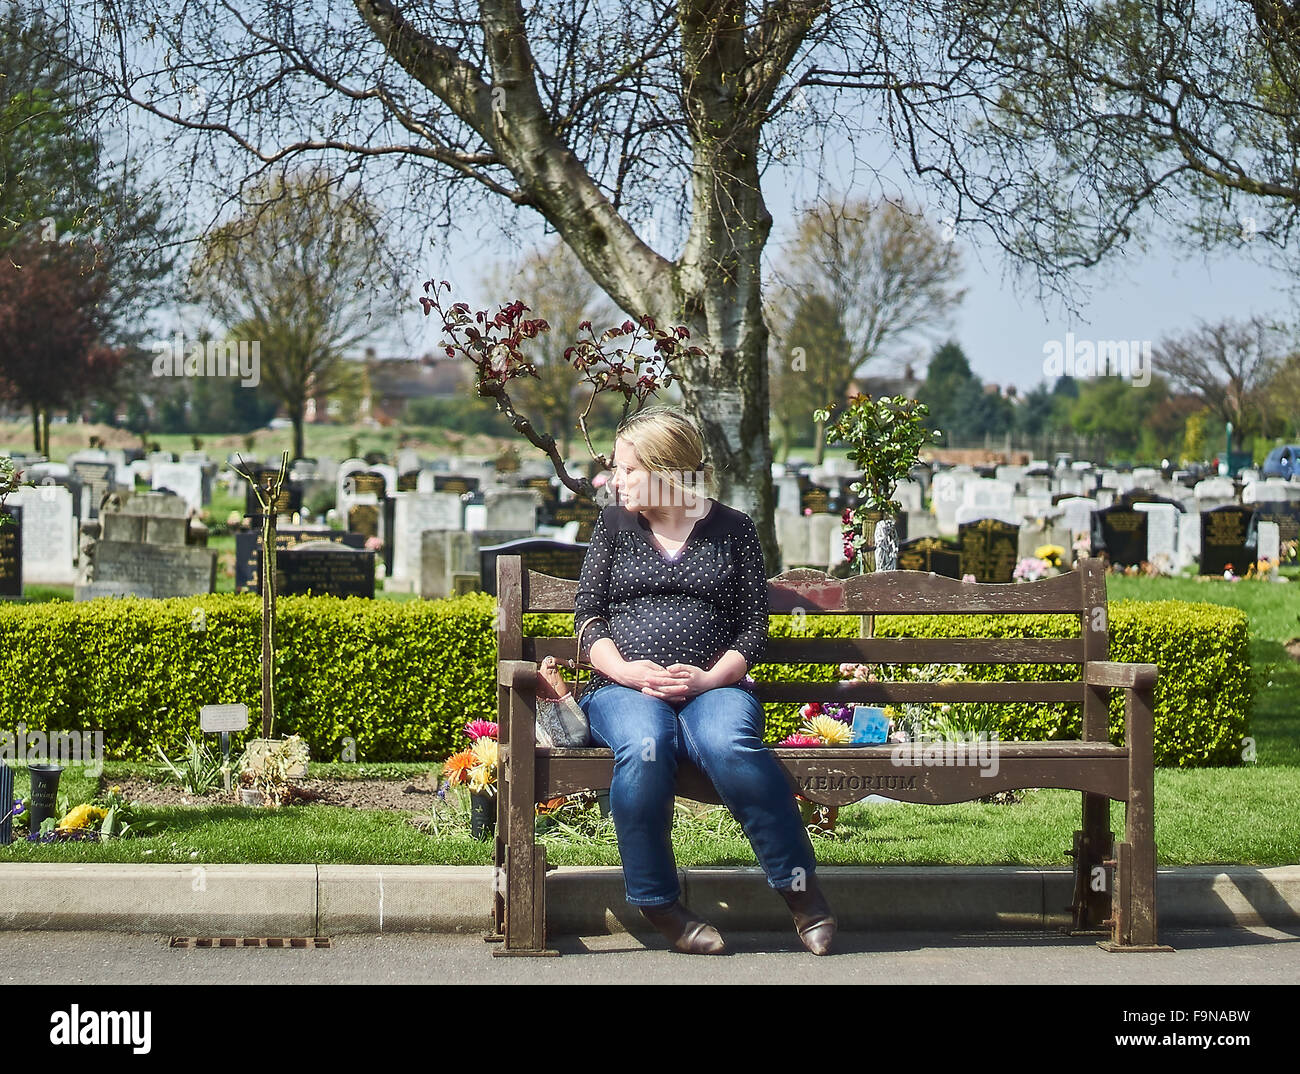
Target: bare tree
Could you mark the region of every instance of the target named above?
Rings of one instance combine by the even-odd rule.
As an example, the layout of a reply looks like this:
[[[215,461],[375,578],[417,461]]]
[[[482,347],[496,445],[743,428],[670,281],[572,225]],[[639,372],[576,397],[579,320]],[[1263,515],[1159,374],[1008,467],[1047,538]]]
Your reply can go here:
[[[104,109],[132,108],[172,124],[192,166],[180,172],[231,197],[229,175],[307,155],[338,159],[366,172],[403,225],[443,226],[463,217],[476,192],[497,206],[539,215],[559,234],[618,308],[668,324],[685,323],[705,353],[686,358],[681,388],[723,479],[722,495],[755,516],[770,564],[777,563],[770,480],[768,334],[762,313],[762,255],[772,223],[759,180],[771,164],[848,160],[858,187],[897,161],[930,186],[954,233],[983,229],[1019,262],[1036,266],[1045,285],[1065,288],[1072,268],[1098,262],[1141,226],[1146,206],[1182,222],[1216,190],[1277,209],[1257,233],[1280,236],[1300,203],[1294,177],[1295,51],[1289,8],[1277,0],[1246,4],[1099,5],[1093,0],[914,0],[906,4],[818,0],[557,0],[525,9],[520,0],[353,0],[352,6],[279,0],[102,0],[55,0],[76,41],[73,63],[102,80]]]
[[[961,273],[960,255],[939,229],[908,208],[886,200],[875,203],[861,199],[836,200],[806,210],[777,275],[797,304],[819,296],[824,306],[823,316],[833,314],[848,346],[820,346],[819,329],[809,324],[804,330],[814,334],[801,343],[808,373],[823,395],[813,409],[843,404],[850,382],[866,362],[880,357],[892,347],[943,328],[966,292],[957,286]],[[822,461],[826,427],[818,422],[816,437],[816,459]]]
[[[269,176],[252,189],[240,216],[208,233],[192,266],[192,298],[215,314],[238,345],[257,345],[260,362],[259,378],[283,405],[293,425],[295,458],[305,455],[304,420],[307,398],[349,388],[357,373],[344,355],[376,332],[371,291],[384,283],[384,244],[377,234],[377,220],[361,199],[338,194],[338,180],[319,169]]]
[[[1238,443],[1246,433],[1262,431],[1268,411],[1267,386],[1280,367],[1283,344],[1282,328],[1260,317],[1255,317],[1246,322],[1227,320],[1211,324],[1201,323],[1195,330],[1162,341],[1153,355],[1154,366],[1175,385],[1193,394],[1213,413],[1233,425],[1234,438]]]

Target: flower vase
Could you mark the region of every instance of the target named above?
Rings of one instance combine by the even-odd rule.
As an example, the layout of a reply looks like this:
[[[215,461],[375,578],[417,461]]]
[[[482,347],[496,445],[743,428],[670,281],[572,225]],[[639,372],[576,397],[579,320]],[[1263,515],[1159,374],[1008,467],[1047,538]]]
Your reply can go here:
[[[874,532],[875,554],[875,572],[897,570],[898,545],[897,525],[893,517],[885,517],[876,522]]]
[[[496,820],[496,800],[495,796],[470,792],[470,810],[471,836],[476,839],[489,838],[495,834]]]

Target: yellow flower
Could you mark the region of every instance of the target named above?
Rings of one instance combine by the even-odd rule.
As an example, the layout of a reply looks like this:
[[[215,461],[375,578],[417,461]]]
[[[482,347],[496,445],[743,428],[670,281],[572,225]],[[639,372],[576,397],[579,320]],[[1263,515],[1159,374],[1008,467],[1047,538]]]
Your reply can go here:
[[[484,766],[477,766],[469,772],[469,786],[471,791],[475,793],[491,793],[495,782],[495,776],[494,771]]]
[[[82,804],[72,810],[58,823],[57,828],[63,830],[67,830],[85,828],[98,821],[102,821],[106,814],[106,810],[87,804]]]
[[[1034,554],[1035,558],[1041,559],[1049,562],[1053,567],[1061,567],[1061,561],[1065,551],[1063,547],[1050,544],[1041,546],[1036,549]]]
[[[490,769],[494,772],[498,763],[499,749],[497,740],[488,738],[484,736],[476,740],[471,750],[479,765]]]
[[[805,721],[803,732],[819,737],[825,745],[835,745],[850,742],[852,735],[851,728],[843,722],[824,715],[819,715]]]

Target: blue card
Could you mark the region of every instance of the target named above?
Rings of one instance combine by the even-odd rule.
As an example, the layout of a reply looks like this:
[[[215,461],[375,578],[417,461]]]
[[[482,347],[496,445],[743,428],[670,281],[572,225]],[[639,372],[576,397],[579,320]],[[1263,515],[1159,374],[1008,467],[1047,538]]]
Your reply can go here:
[[[875,745],[884,744],[888,739],[890,722],[882,708],[858,705],[854,707],[851,745]]]

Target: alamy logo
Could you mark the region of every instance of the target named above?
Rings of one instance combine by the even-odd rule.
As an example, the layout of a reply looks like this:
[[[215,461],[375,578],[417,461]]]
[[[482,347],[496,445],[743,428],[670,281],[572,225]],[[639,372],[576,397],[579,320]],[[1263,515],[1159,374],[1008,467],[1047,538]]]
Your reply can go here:
[[[205,344],[197,340],[189,346],[187,355],[183,334],[177,332],[171,340],[160,341],[151,345],[155,355],[152,368],[153,376],[192,377],[239,377],[242,387],[256,387],[260,382],[260,340],[210,340]]]
[[[1043,371],[1045,376],[1085,378],[1097,376],[1122,376],[1131,378],[1134,386],[1145,387],[1151,382],[1152,344],[1150,340],[1076,340],[1074,334],[1067,332],[1064,340],[1048,340],[1043,347],[1044,356]]]
[[[131,1045],[134,1054],[148,1054],[151,1049],[151,1012],[81,1010],[77,1004],[72,1004],[69,1011],[56,1011],[51,1014],[50,1041],[52,1045]]]

